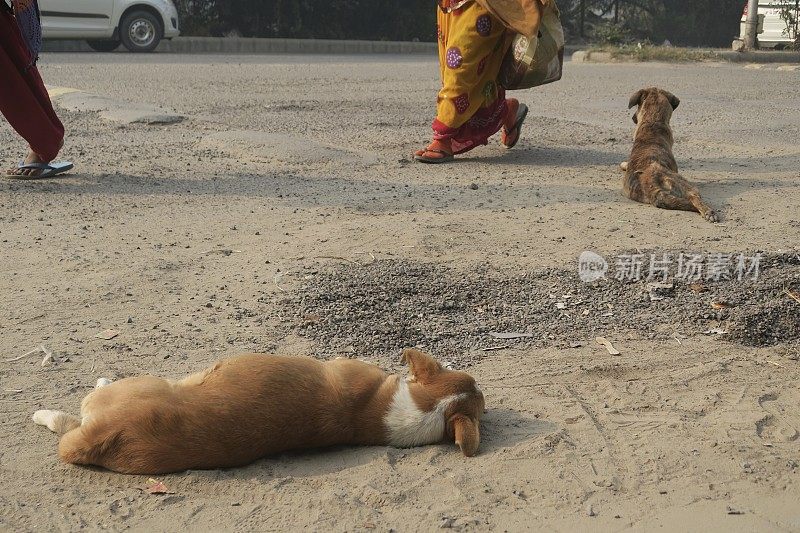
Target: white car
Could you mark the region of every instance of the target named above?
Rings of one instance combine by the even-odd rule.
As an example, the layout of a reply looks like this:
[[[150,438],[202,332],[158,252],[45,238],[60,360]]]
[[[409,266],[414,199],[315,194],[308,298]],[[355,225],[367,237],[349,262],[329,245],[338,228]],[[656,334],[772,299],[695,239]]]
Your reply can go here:
[[[787,30],[787,25],[780,15],[782,2],[773,0],[759,0],[758,5],[759,24],[757,37],[760,48],[783,48],[795,41],[794,30]],[[740,39],[744,40],[748,7],[745,3],[744,11],[741,19],[740,34]],[[794,15],[796,16],[800,15],[800,10]]]
[[[155,49],[162,39],[170,39],[179,35],[178,11],[171,0],[39,0],[43,33],[43,39],[77,39],[86,40],[92,48],[98,51],[114,51],[121,43],[131,52],[149,52]]]

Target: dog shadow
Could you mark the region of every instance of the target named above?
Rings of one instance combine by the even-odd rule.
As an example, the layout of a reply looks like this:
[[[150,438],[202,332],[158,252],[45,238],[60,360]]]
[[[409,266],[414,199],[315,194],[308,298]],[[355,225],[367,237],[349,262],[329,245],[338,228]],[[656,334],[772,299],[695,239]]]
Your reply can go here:
[[[491,409],[485,414],[481,424],[481,454],[489,454],[504,449],[554,433],[560,429],[558,425],[552,422],[532,417],[511,409],[503,408]]]
[[[210,481],[218,481],[233,478],[258,480],[259,482],[280,484],[291,482],[291,478],[303,478],[334,474],[367,465],[385,463],[387,469],[394,469],[396,464],[400,465],[409,458],[431,464],[440,463],[446,456],[462,457],[455,443],[446,443],[438,445],[409,448],[398,448],[382,446],[370,447],[344,446],[286,453],[263,459],[245,467],[207,471],[190,471],[186,473],[195,478],[206,478]],[[495,408],[487,411],[481,422],[481,443],[477,460],[484,456],[554,433],[558,430],[558,424],[545,420],[541,420],[507,408]]]

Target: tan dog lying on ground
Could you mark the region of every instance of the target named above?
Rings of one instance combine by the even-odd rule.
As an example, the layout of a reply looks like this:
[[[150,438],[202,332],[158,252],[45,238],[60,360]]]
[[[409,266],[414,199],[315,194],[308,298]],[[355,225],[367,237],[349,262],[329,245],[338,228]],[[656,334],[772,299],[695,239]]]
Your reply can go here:
[[[193,469],[211,469],[241,466],[268,455],[292,450],[341,445],[385,445],[405,447],[437,443],[447,438],[459,445],[465,456],[475,455],[479,445],[479,422],[484,410],[484,399],[473,378],[462,372],[447,370],[427,354],[409,348],[403,352],[403,359],[410,367],[409,379],[388,374],[374,365],[355,360],[340,359],[324,362],[310,358],[254,354],[223,360],[207,370],[176,382],[151,376],[128,378],[113,383],[101,378],[95,390],[83,399],[80,419],[59,411],[39,410],[33,416],[34,422],[62,435],[58,451],[63,462],[101,466],[114,471],[131,474],[157,474]]]
[[[707,221],[716,222],[718,218],[713,209],[701,199],[698,189],[680,175],[672,152],[673,138],[670,122],[673,110],[677,108],[680,102],[678,98],[669,92],[654,87],[640,90],[633,95],[629,102],[629,109],[638,105],[638,109],[632,120],[637,124],[634,136],[634,144],[628,161],[621,164],[621,168],[626,172],[623,184],[623,189],[626,196],[635,201],[651,204],[659,208],[699,212]]]

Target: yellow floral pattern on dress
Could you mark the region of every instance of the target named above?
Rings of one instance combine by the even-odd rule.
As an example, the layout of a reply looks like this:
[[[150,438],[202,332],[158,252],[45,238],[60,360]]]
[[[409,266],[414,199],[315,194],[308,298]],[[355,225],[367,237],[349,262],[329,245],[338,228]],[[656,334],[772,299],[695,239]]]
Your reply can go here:
[[[451,128],[458,128],[467,122],[477,111],[494,103],[498,96],[496,81],[509,39],[503,24],[478,3],[472,1],[448,13],[439,8],[437,17],[438,25],[440,70],[443,84],[437,99],[437,120]]]

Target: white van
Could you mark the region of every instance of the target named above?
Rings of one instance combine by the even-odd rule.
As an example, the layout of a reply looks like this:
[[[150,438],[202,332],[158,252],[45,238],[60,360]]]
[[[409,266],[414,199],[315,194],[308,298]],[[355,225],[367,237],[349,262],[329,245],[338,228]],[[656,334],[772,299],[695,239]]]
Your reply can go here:
[[[782,2],[771,0],[759,0],[758,4],[759,24],[757,39],[760,48],[783,48],[794,42],[796,37],[793,30],[787,31],[787,27],[786,22],[780,17]],[[746,2],[741,20],[740,31],[740,39],[744,40],[746,28],[746,21],[748,9]],[[792,2],[797,10],[797,3]],[[800,15],[799,9],[795,16]]]
[[[131,52],[148,52],[154,50],[162,39],[170,39],[179,35],[178,11],[171,0],[39,0],[43,33],[43,39],[77,39],[86,40],[92,48],[98,51],[114,51],[121,43]]]

